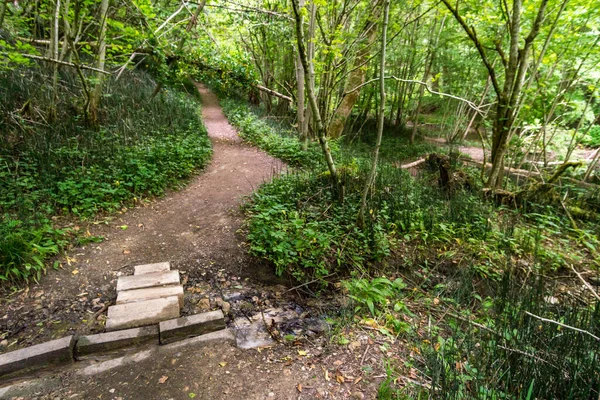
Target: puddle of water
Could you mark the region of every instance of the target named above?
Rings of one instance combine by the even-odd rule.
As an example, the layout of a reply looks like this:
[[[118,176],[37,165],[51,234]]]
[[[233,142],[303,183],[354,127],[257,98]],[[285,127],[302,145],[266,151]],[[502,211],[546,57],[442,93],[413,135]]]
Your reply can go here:
[[[245,349],[250,349],[272,345],[274,342],[270,335],[267,331],[263,321],[260,319],[251,323],[247,318],[239,317],[234,320],[236,343],[238,348]]]

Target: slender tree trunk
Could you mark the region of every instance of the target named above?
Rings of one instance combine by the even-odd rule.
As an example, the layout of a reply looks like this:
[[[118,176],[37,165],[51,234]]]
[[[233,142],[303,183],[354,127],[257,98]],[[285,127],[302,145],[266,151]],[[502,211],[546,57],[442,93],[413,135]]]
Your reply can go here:
[[[297,127],[299,138],[302,143],[302,148],[306,151],[308,147],[308,138],[305,128],[305,74],[300,55],[299,50],[296,59],[296,70],[297,92]],[[304,7],[304,0],[299,0],[299,7]],[[303,26],[304,19],[301,15],[301,26]]]
[[[0,29],[2,29],[3,24],[7,6],[7,0],[0,0]]]
[[[352,90],[365,83],[366,68],[359,67],[368,60],[370,53],[370,49],[377,36],[376,22],[369,22],[365,30],[366,36],[366,40],[364,44],[358,51],[355,57],[354,67],[347,80],[346,89],[347,94],[344,95],[336,110],[329,126],[328,133],[330,137],[337,138],[342,135],[346,122],[351,113],[353,108],[357,101],[360,95],[360,90]],[[373,13],[374,19],[379,18],[380,8],[376,7]]]
[[[365,221],[366,200],[367,200],[368,193],[375,181],[376,176],[379,152],[381,145],[384,125],[386,96],[385,89],[385,67],[386,53],[387,31],[389,15],[390,0],[384,0],[384,13],[382,26],[380,62],[380,77],[379,81],[380,97],[377,130],[377,136],[371,169],[362,194],[361,205],[358,217],[357,223],[361,228],[364,227]]]
[[[59,60],[63,61],[69,50],[69,39],[71,34],[70,29],[70,24],[68,19],[70,3],[70,0],[65,0],[64,6],[63,19],[63,37],[64,37]]]
[[[428,53],[426,58],[422,81],[427,82],[429,76],[433,65],[439,39],[443,29],[445,21],[445,16],[441,22],[440,28],[434,40],[435,30],[437,26],[437,19],[434,23],[429,41]],[[413,118],[413,125],[410,137],[410,143],[413,144],[417,132],[418,124],[418,120],[421,110],[422,100],[424,93],[425,87],[420,84],[419,94],[416,107]]]
[[[313,78],[308,80],[305,79],[305,86],[310,85],[306,90],[310,89],[315,94],[314,78],[315,74],[314,71],[315,45],[316,15],[316,6],[313,0],[310,3],[309,14],[310,14],[308,35],[307,56],[307,60],[309,67],[308,74]],[[309,104],[305,109],[305,125],[304,130],[308,136],[310,132],[310,126],[313,130],[313,138],[316,131],[314,120],[314,115]],[[307,71],[303,68],[306,76]],[[300,59],[302,65],[302,60]]]
[[[98,55],[96,67],[101,70],[104,70],[106,55],[106,31],[108,14],[109,0],[102,0],[100,10],[100,24],[98,38]],[[103,88],[104,75],[100,73],[96,73],[96,81],[93,89],[89,106],[89,114],[91,124],[96,124],[98,120],[98,111],[101,100]]]
[[[52,25],[50,44],[50,57],[54,60],[58,60],[59,56],[59,32],[60,16],[61,4],[60,0],[55,0],[55,10]],[[53,72],[52,78],[53,98],[52,105],[50,111],[50,120],[54,120],[56,116],[56,112],[58,97],[58,64],[54,62],[52,66]]]
[[[308,101],[312,111],[316,127],[317,136],[330,173],[334,188],[334,192],[339,190],[339,181],[337,171],[326,136],[325,130],[319,109],[314,91],[314,75],[311,75],[312,68],[312,64],[307,61],[306,49],[304,41],[304,34],[301,22],[301,11],[297,0],[292,0],[292,4],[295,18],[297,44],[301,62],[305,73],[305,78],[308,84],[307,91]],[[341,196],[342,192],[337,194]]]

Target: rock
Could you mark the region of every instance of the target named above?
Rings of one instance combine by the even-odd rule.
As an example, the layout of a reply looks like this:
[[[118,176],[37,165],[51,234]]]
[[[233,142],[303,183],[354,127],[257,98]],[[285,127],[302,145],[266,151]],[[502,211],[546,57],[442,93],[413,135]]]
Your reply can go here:
[[[210,304],[210,300],[207,298],[203,298],[202,300],[201,298],[197,304],[198,308],[199,308],[202,310],[208,310],[211,308]]]
[[[227,315],[229,312],[231,308],[231,306],[229,302],[223,302],[221,307],[224,314]]]
[[[229,302],[236,301],[242,299],[243,295],[239,292],[232,292],[234,293],[229,293],[224,295],[223,297],[225,301]]]
[[[352,341],[352,342],[348,344],[348,348],[352,351],[354,352],[356,350],[361,347],[361,345],[360,341]]]
[[[184,300],[183,285],[171,285],[169,286],[155,287],[122,291],[118,292],[116,304],[122,304],[142,301],[173,296],[177,296],[179,300],[179,305],[181,309],[184,304]]]
[[[305,330],[313,332],[317,334],[321,334],[329,330],[329,324],[325,321],[321,319],[316,318],[313,318],[305,320]]]
[[[117,292],[127,290],[139,289],[151,287],[171,285],[178,285],[180,282],[179,271],[175,270],[172,271],[158,272],[139,275],[127,276],[120,276],[117,282]]]
[[[350,399],[355,400],[362,400],[366,397],[365,396],[362,392],[355,392],[351,394]]]

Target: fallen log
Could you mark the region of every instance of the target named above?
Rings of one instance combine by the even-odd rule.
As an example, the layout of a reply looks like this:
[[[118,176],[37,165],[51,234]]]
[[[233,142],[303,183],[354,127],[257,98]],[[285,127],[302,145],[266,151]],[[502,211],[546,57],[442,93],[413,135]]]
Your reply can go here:
[[[291,103],[293,102],[293,99],[290,97],[258,84],[254,85],[257,89],[264,92],[268,94],[282,99],[287,101]]]

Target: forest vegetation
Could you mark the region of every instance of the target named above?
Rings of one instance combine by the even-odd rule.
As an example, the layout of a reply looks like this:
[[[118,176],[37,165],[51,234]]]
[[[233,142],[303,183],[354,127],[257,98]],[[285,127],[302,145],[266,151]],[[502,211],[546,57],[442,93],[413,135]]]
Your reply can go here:
[[[593,0],[409,1],[371,0],[212,0],[188,1],[110,0],[22,0],[0,1],[0,280],[6,288],[40,280],[48,267],[60,267],[52,256],[74,245],[103,239],[73,229],[71,222],[121,210],[182,185],[209,162],[212,149],[200,117],[194,81],[202,82],[219,94],[225,114],[243,139],[287,163],[288,171],[257,189],[244,205],[248,251],[316,294],[334,291],[348,295],[353,304],[337,315],[332,340],[344,344],[343,326],[359,324],[401,342],[405,355],[388,359],[388,379],[380,386],[379,398],[518,399],[597,399],[600,388],[600,281],[598,248],[600,244],[600,3]],[[412,385],[397,385],[399,375],[410,376]]]

